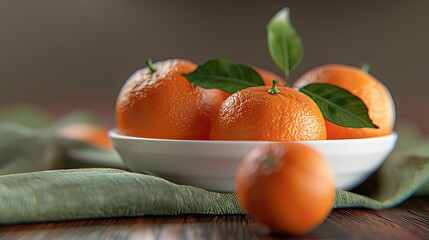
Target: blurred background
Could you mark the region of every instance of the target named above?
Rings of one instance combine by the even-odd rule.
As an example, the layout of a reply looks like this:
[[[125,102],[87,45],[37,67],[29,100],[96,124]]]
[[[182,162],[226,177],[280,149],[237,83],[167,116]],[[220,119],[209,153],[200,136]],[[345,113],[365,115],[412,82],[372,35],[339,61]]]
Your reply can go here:
[[[31,104],[60,115],[77,108],[89,109],[102,117],[109,128],[115,124],[113,115],[116,96],[121,86],[132,73],[143,66],[146,59],[151,58],[156,61],[171,58],[184,58],[200,63],[213,58],[221,57],[271,70],[281,74],[271,60],[267,49],[265,25],[275,12],[286,6],[290,7],[292,21],[303,39],[305,54],[302,64],[291,75],[292,81],[311,68],[328,63],[342,63],[356,66],[365,61],[370,62],[372,66],[371,73],[387,85],[396,100],[398,118],[411,118],[427,122],[429,118],[427,107],[429,100],[429,76],[428,72],[429,54],[429,1],[357,0],[304,0],[288,1],[272,0],[248,1],[208,0],[204,1],[190,0],[164,0],[150,1],[128,0],[41,0],[37,1],[15,0],[0,0],[0,108],[18,104]]]

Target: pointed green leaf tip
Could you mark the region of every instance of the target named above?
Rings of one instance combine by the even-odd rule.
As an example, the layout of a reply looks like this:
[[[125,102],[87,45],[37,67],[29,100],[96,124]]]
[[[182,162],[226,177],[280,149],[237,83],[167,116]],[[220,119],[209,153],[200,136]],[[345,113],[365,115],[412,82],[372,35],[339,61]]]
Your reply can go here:
[[[228,93],[234,93],[245,88],[259,86],[263,86],[264,82],[257,72],[252,68],[247,66],[235,63],[225,59],[214,59],[208,61],[201,65],[193,72],[188,74],[184,74],[193,85],[208,89],[219,89]]]
[[[362,100],[345,89],[328,84],[314,83],[316,84],[310,84],[300,89],[301,92],[309,96],[319,107],[325,119],[340,126],[351,128],[378,128],[378,126],[374,125],[368,114],[368,109]]]
[[[290,20],[289,8],[285,8],[275,14],[267,24],[267,39],[269,52],[273,60],[279,68],[283,70],[286,78],[289,76],[290,71],[297,67],[301,61],[303,57],[303,44],[301,38],[295,29]]]

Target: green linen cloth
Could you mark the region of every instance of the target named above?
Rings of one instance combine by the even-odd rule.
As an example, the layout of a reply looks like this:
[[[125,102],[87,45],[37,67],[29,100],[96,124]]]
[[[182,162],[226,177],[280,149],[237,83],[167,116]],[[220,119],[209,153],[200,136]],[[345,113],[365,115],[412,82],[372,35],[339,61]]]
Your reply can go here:
[[[67,124],[79,122],[94,122],[94,117],[87,113],[77,112],[55,122],[47,115],[33,109],[16,108],[0,113],[0,224],[84,219],[91,218],[122,217],[152,215],[198,214],[244,214],[245,211],[234,193],[217,193],[190,186],[178,185],[154,176],[126,171],[119,157],[116,153],[99,149],[84,143],[60,138],[54,133],[57,128]],[[396,206],[414,194],[429,195],[429,138],[421,135],[419,129],[412,124],[403,124],[396,129],[400,139],[395,150],[378,171],[364,183],[352,192],[340,190],[336,190],[335,208],[356,208],[383,209]]]

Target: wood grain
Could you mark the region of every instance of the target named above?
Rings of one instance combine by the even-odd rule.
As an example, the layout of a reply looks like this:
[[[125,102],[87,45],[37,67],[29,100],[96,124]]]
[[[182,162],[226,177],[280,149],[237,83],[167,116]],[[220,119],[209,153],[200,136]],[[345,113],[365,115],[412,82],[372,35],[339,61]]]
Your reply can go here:
[[[0,239],[278,239],[297,238],[289,236],[271,235],[267,229],[256,222],[249,216],[243,215],[210,216],[205,215],[187,215],[183,216],[148,217],[88,220],[65,222],[57,222],[38,224],[27,224],[4,226],[0,227]],[[304,239],[429,239],[429,197],[413,198],[396,208],[378,211],[359,209],[346,209],[334,210],[322,225],[306,235],[298,237]]]

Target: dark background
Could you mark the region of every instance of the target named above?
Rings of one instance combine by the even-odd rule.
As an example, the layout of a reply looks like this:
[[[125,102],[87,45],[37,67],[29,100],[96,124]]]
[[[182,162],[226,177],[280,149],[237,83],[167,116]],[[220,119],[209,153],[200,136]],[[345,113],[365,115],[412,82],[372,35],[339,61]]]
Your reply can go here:
[[[429,83],[429,1],[353,0],[307,0],[285,1],[274,0],[256,1],[229,1],[225,0],[209,1],[162,0],[152,1],[128,0],[41,0],[37,1],[19,0],[10,1],[0,0],[0,107],[21,103],[30,103],[61,115],[75,108],[87,108],[104,117],[107,124],[113,127],[113,114],[115,99],[119,89],[129,75],[143,66],[146,59],[162,60],[169,58],[184,58],[200,63],[212,58],[221,57],[279,72],[270,58],[266,45],[265,25],[272,15],[284,6],[290,6],[293,23],[303,38],[305,54],[303,62],[291,76],[291,81],[313,67],[328,63],[339,63],[358,65],[365,60],[372,64],[371,73],[387,85],[395,98],[399,118],[409,117],[429,121],[429,114],[427,110]]]

